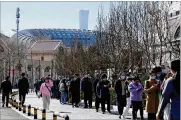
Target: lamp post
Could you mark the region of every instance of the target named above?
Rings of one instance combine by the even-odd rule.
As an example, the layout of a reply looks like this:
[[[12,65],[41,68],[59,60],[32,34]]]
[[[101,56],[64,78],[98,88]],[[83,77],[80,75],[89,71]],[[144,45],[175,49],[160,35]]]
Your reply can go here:
[[[18,63],[19,76],[20,78],[20,71],[21,67],[20,63],[20,59],[19,56],[20,58],[19,53],[19,41],[18,37],[19,29],[19,24],[20,12],[19,14],[20,11],[19,6],[16,10],[16,19],[17,31],[16,29],[17,35],[17,43],[18,49],[18,53],[19,65]]]

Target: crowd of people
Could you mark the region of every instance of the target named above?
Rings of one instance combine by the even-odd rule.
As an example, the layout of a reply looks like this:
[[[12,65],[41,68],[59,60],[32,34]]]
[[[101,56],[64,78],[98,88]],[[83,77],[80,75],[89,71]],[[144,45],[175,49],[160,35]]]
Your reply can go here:
[[[156,67],[151,70],[149,79],[145,81],[144,85],[142,84],[140,79],[138,75],[130,76],[123,72],[121,73],[113,86],[108,79],[106,74],[97,74],[94,80],[87,74],[80,79],[79,74],[75,74],[72,78],[69,85],[67,85],[66,78],[62,78],[58,84],[58,87],[60,99],[60,103],[63,105],[67,103],[67,102],[71,102],[73,108],[78,107],[81,99],[81,94],[83,94],[84,104],[84,108],[92,108],[93,97],[95,94],[95,104],[96,112],[98,112],[101,103],[101,110],[104,115],[106,110],[111,113],[110,105],[111,101],[110,88],[114,88],[116,100],[116,104],[118,109],[119,117],[120,119],[124,119],[132,105],[132,119],[135,120],[137,119],[137,115],[138,109],[140,112],[140,116],[142,120],[145,119],[143,109],[144,109],[142,97],[144,93],[146,96],[146,105],[145,109],[148,114],[148,120],[162,120],[166,115],[166,119],[175,120],[180,120],[180,60],[175,60],[171,62],[171,66],[170,71],[164,67],[166,66]],[[43,109],[49,109],[50,102],[52,94],[52,87],[54,86],[53,81],[50,76],[48,76],[40,81],[35,83],[35,90],[38,97],[42,97],[43,105]],[[22,73],[22,79],[20,79],[18,84],[19,92],[19,100],[24,104],[26,94],[28,93],[29,86],[27,78]],[[5,81],[1,85],[1,90],[3,90],[3,107],[4,105],[4,99],[6,95],[8,103],[8,98],[10,92],[12,92],[11,83],[9,83],[9,77],[7,77]],[[107,108],[105,108],[105,104],[107,104]],[[7,102],[6,105],[8,106]]]

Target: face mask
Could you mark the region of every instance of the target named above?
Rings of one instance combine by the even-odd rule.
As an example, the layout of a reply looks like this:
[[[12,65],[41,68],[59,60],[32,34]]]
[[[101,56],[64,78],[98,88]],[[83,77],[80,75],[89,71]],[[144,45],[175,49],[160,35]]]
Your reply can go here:
[[[103,80],[106,81],[108,79],[104,78]]]
[[[162,69],[162,73],[167,73],[166,69]]]
[[[121,76],[121,78],[123,81],[126,77],[127,76]]]
[[[151,76],[151,78],[153,81],[156,77],[157,76]]]
[[[157,77],[160,77],[161,75],[162,74],[157,74]]]

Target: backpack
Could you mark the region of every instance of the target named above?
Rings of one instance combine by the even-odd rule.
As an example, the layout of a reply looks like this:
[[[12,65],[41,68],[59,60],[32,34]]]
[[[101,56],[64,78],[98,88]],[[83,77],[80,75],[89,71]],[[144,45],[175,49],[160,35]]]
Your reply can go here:
[[[64,92],[65,91],[65,87],[63,83],[61,83],[59,89],[60,92]]]

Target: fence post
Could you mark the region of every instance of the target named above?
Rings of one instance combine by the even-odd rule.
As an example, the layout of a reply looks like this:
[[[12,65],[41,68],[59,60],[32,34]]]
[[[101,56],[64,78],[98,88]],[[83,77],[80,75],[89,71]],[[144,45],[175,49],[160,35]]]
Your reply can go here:
[[[13,107],[15,107],[15,100],[13,100]]]
[[[31,116],[31,105],[29,105],[28,108],[28,116]]]
[[[64,115],[64,119],[67,120],[69,120],[69,116],[68,115]]]
[[[37,108],[34,108],[34,119],[37,119]]]
[[[23,113],[26,113],[26,107],[27,106],[23,105]]]
[[[19,102],[19,110],[20,112],[22,107],[21,106],[21,102]]]
[[[16,109],[18,109],[18,102],[14,102],[16,103]]]
[[[47,110],[43,109],[42,114],[42,120],[46,120],[46,111]]]
[[[57,120],[57,116],[54,112],[53,116],[53,120]]]

